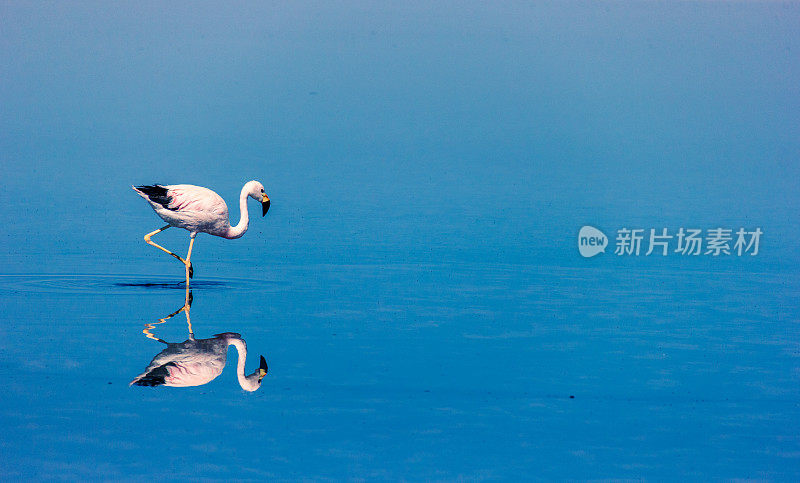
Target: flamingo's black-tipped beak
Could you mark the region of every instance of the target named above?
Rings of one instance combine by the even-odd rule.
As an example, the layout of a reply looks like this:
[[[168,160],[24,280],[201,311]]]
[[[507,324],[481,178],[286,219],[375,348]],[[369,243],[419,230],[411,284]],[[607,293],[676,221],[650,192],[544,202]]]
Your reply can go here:
[[[263,196],[262,194],[262,217],[266,215],[270,207],[270,201],[268,197],[264,194]]]
[[[265,359],[263,355],[260,357],[259,378],[259,382],[266,375],[268,371],[268,367]]]

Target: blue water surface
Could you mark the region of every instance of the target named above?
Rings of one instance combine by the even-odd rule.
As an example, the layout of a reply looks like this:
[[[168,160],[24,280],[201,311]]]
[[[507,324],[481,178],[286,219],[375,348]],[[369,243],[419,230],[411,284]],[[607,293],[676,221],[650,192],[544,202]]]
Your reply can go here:
[[[617,478],[680,479],[738,478],[793,480],[800,478],[800,290],[797,213],[800,208],[800,6],[795,2],[568,2],[361,2],[265,4],[156,3],[0,4],[0,168],[1,172],[0,329],[0,475],[4,480],[95,479],[145,480],[248,479],[503,480]],[[236,223],[238,191],[249,178],[262,181],[273,203],[264,219],[254,201],[249,233],[237,241],[198,235],[193,254],[191,325],[197,339],[235,331],[247,342],[246,374],[256,369],[262,353],[270,367],[258,392],[244,392],[236,380],[237,352],[230,348],[226,370],[209,384],[190,388],[127,386],[164,346],[146,334],[174,343],[189,338],[186,313],[158,322],[184,305],[183,266],[142,241],[143,235],[164,225],[129,185],[189,183],[211,187],[227,200]],[[612,251],[617,229],[763,229],[758,256],[617,256]],[[612,239],[608,251],[590,259],[579,256],[576,235],[583,225],[596,226]],[[170,228],[156,240],[182,255],[188,247],[187,232]]]

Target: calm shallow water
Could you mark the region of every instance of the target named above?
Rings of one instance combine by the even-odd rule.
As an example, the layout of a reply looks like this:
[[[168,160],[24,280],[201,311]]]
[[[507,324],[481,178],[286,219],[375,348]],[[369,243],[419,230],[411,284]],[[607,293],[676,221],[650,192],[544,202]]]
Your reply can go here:
[[[214,7],[210,4],[0,4],[0,175],[0,249],[0,477],[5,480],[386,479],[390,480],[647,478],[654,479],[762,478],[800,480],[800,257],[797,251],[800,165],[800,5],[780,2],[403,2],[314,4],[302,2]],[[273,208],[236,242],[199,235],[194,252],[192,330],[198,339],[229,331],[241,334],[249,349],[245,373],[255,371],[262,353],[270,365],[260,390],[248,394],[237,384],[234,348],[220,377],[198,388],[129,387],[164,344],[188,339],[185,314],[159,321],[184,305],[183,266],[142,242],[142,235],[163,225],[131,188],[131,184],[189,183],[211,187],[229,202],[235,222],[238,189],[253,177],[265,183]],[[610,252],[585,260],[577,252],[576,235],[583,224],[597,227],[613,238],[617,228],[762,228],[764,235],[757,257],[617,257]],[[187,233],[167,229],[156,240],[179,253],[186,252]]]
[[[797,281],[773,274],[741,274],[654,270],[632,277],[617,269],[589,269],[481,264],[409,265],[276,266],[268,279],[198,279],[190,319],[198,339],[222,332],[241,332],[251,354],[264,354],[271,368],[258,392],[246,393],[236,384],[234,349],[224,373],[207,385],[191,388],[141,388],[127,385],[164,346],[144,336],[142,328],[183,305],[183,289],[160,276],[143,286],[144,277],[17,275],[0,279],[0,297],[7,313],[14,314],[3,329],[3,368],[6,386],[2,415],[7,476],[23,477],[193,477],[336,477],[424,478],[485,477],[524,478],[534,472],[544,477],[703,477],[793,477],[798,473],[798,340],[791,321],[798,308]],[[188,338],[185,318],[180,314],[150,331],[169,342]],[[244,372],[258,367],[254,356]]]

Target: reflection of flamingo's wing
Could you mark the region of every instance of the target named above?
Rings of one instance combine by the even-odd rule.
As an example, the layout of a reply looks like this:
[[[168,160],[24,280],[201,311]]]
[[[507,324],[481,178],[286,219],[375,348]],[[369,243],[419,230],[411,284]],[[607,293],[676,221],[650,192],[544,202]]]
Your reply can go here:
[[[135,378],[132,384],[143,386],[157,386],[162,385],[176,387],[184,387],[204,385],[220,375],[224,366],[216,363],[216,361],[207,361],[209,362],[181,363],[171,362],[156,368]]]
[[[209,382],[221,374],[226,362],[227,348],[227,343],[218,339],[203,339],[199,340],[190,340],[177,344],[169,344],[165,350],[155,356],[143,373],[132,380],[131,385],[148,386],[156,386],[163,385],[177,387],[198,386]]]
[[[138,376],[131,381],[130,385],[147,386],[154,386],[165,385],[167,376],[169,375],[166,364],[147,371]]]

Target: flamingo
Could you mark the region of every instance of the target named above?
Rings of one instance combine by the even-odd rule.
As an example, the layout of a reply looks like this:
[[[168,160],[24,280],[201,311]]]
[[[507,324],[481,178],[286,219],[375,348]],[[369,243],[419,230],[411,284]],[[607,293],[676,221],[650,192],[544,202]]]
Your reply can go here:
[[[149,203],[158,216],[168,223],[165,226],[145,235],[144,241],[181,261],[185,265],[186,285],[188,291],[189,279],[193,277],[193,268],[190,260],[195,236],[201,232],[229,239],[240,238],[248,229],[249,218],[246,200],[248,196],[262,203],[262,216],[266,215],[270,205],[270,200],[260,182],[254,180],[246,183],[240,192],[240,222],[235,226],[230,225],[226,202],[216,193],[208,188],[186,184],[176,185],[153,185],[131,186],[137,193]],[[187,255],[185,259],[152,241],[151,237],[173,226],[186,229],[190,234],[190,241]]]
[[[245,375],[244,370],[247,353],[247,345],[238,333],[226,332],[207,339],[196,339],[192,337],[181,343],[169,343],[159,339],[168,346],[154,357],[144,372],[133,379],[129,385],[150,386],[190,387],[206,384],[220,375],[225,367],[228,347],[232,345],[238,350],[237,377],[240,385],[245,391],[253,392],[260,388],[261,382],[268,370],[265,358],[261,355],[259,368],[253,374]]]
[[[144,372],[133,379],[129,385],[187,387],[206,384],[220,375],[226,364],[228,346],[233,345],[238,351],[237,374],[238,382],[243,389],[250,392],[256,391],[261,386],[261,382],[267,373],[268,367],[264,356],[260,356],[259,368],[249,376],[244,374],[247,351],[246,343],[238,333],[228,332],[217,334],[207,339],[195,339],[192,328],[189,311],[192,299],[190,292],[187,302],[180,309],[152,324],[147,324],[143,332],[147,337],[167,345],[167,347],[154,357]],[[181,312],[185,312],[189,331],[189,339],[179,343],[170,343],[154,336],[150,331],[157,324],[163,323]]]

